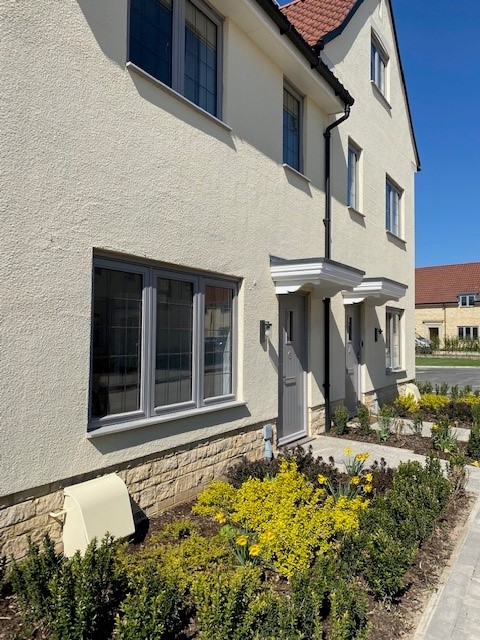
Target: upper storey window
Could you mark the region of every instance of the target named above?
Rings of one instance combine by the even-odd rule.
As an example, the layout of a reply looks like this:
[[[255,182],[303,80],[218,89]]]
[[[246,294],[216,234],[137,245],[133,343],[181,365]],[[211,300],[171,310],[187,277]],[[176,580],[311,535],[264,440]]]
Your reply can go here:
[[[401,197],[401,191],[392,181],[387,178],[386,183],[386,229],[396,236],[400,237],[401,233],[401,221],[400,217]]]
[[[350,141],[348,147],[348,163],[347,186],[347,203],[348,207],[352,208],[359,212],[359,175],[360,149]]]
[[[476,298],[475,294],[463,294],[459,296],[459,306],[464,307],[470,307],[475,306],[475,298]]]
[[[381,93],[386,97],[387,91],[386,82],[387,84],[387,73],[388,57],[379,43],[376,39],[372,38],[371,47],[371,80]]]
[[[220,19],[199,0],[131,0],[130,9],[130,27],[129,60],[156,79],[169,86],[192,102],[213,115],[219,118],[221,97],[220,86],[220,47],[222,27]]]
[[[301,113],[302,102],[300,96],[289,86],[283,88],[283,162],[298,171],[302,171],[301,152]]]

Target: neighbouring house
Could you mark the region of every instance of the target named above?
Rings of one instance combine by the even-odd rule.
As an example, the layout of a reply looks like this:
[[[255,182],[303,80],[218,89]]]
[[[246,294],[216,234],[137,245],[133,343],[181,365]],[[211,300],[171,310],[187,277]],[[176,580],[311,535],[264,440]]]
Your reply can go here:
[[[480,324],[480,262],[416,268],[415,273],[415,330],[418,335],[422,335],[443,346],[445,338],[457,338],[461,340],[478,339]]]
[[[60,542],[62,523],[48,515],[62,507],[64,487],[115,472],[126,482],[132,500],[148,515],[188,498],[242,455],[263,456],[265,425],[272,425],[274,447],[319,434],[328,425],[335,406],[344,402],[353,413],[359,401],[372,406],[394,397],[414,375],[414,176],[419,164],[391,5],[388,0],[305,0],[280,8],[271,0],[67,0],[59,3],[14,3],[4,21],[4,118],[2,226],[2,424],[0,430],[0,553],[22,555],[29,534],[36,540],[46,531]]]

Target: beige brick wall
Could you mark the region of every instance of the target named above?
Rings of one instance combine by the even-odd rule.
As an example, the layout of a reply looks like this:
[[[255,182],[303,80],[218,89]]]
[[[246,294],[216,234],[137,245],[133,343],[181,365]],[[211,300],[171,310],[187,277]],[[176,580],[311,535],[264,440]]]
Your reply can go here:
[[[417,334],[427,337],[429,337],[429,333],[428,329],[429,325],[439,326],[439,335],[441,342],[446,337],[456,337],[458,334],[458,326],[471,326],[480,327],[480,306],[470,307],[460,307],[456,304],[451,304],[444,307],[439,306],[423,307],[417,307],[415,310],[415,330]]]
[[[125,482],[132,498],[141,510],[149,517],[155,516],[168,507],[190,500],[214,478],[222,477],[227,468],[244,456],[250,459],[262,458],[264,445],[262,430],[263,425],[252,425],[248,430],[200,444],[194,447],[174,451],[156,459],[139,462],[129,468],[118,469],[117,473]],[[20,494],[6,497],[0,505],[0,553],[10,557],[20,558],[24,556],[28,547],[28,537],[38,544],[47,532],[55,542],[58,550],[62,548],[62,525],[48,514],[63,508],[63,487],[55,488],[51,485],[36,490],[43,495],[26,497]],[[62,486],[90,479],[88,476],[68,482],[64,482]]]

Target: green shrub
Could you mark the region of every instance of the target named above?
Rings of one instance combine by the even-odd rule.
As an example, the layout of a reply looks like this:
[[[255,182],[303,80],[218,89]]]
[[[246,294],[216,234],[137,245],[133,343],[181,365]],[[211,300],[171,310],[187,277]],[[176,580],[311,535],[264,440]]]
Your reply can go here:
[[[407,546],[404,541],[380,528],[371,532],[366,539],[362,556],[363,562],[362,572],[376,597],[383,599],[391,599],[405,587],[405,576],[415,557],[417,546]]]
[[[470,430],[469,438],[467,446],[467,453],[469,457],[475,460],[480,460],[480,425],[476,424]]]
[[[191,612],[185,599],[184,595],[178,586],[164,578],[155,564],[148,562],[142,563],[142,571],[136,575],[130,586],[130,591],[120,606],[120,610],[116,617],[114,636],[115,640],[165,640],[175,637],[186,625],[187,619]]]
[[[365,594],[362,589],[355,581],[350,578],[341,577],[336,579],[336,583],[330,595],[331,609],[331,632],[330,636],[331,640],[367,640],[369,631],[369,626],[367,620],[367,608],[368,602]]]
[[[471,404],[472,423],[474,427],[480,427],[480,402],[476,402]]]
[[[22,613],[27,619],[34,620],[39,623],[47,618],[51,609],[51,592],[49,588],[49,581],[61,571],[62,556],[55,552],[54,544],[49,536],[45,536],[40,547],[29,540],[26,558],[19,562],[13,561],[9,577],[12,588],[17,597]]]
[[[97,640],[111,635],[116,609],[125,595],[127,585],[125,577],[120,570],[116,561],[117,545],[107,535],[98,546],[95,539],[89,545],[83,557],[78,552],[72,557],[62,563],[61,570],[52,577],[49,584],[51,595],[49,622],[53,640]]]
[[[419,380],[414,380],[414,383],[417,387],[421,395],[428,394],[432,393],[433,389],[433,387],[432,383],[428,381],[424,382],[423,382]]]
[[[369,408],[362,404],[360,404],[357,411],[357,415],[359,423],[359,430],[362,435],[368,435],[371,433],[370,414]]]
[[[255,631],[266,611],[266,600],[262,592],[261,571],[255,568],[242,567],[232,571],[217,571],[198,574],[193,585],[193,592],[199,630],[198,640],[253,640]]]
[[[344,435],[347,431],[347,424],[349,417],[349,410],[344,406],[342,405],[335,408],[332,419],[333,423],[334,430],[337,435]]]

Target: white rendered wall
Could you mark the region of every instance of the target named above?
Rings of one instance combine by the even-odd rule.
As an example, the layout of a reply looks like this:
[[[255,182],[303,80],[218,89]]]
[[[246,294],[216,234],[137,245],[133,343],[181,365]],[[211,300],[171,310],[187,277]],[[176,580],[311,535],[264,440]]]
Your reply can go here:
[[[379,12],[379,0],[365,0],[341,35],[326,45],[325,54],[334,65],[332,70],[348,88],[355,100],[350,117],[332,134],[332,190],[334,197],[332,212],[332,258],[364,270],[367,278],[385,277],[408,285],[407,295],[399,301],[388,302],[387,306],[404,309],[402,324],[403,331],[402,374],[387,373],[385,367],[385,333],[375,342],[374,327],[385,329],[385,306],[372,299],[364,302],[363,392],[415,378],[414,349],[414,190],[415,154],[412,140],[389,12],[384,1],[383,11]],[[370,81],[370,52],[372,28],[381,39],[389,54],[388,73],[388,105]],[[387,175],[403,189],[401,200],[402,241],[385,232],[385,183]],[[360,216],[347,208],[347,152],[349,138],[362,149],[360,169]],[[340,311],[336,317],[342,323]],[[344,326],[340,326],[339,333],[344,332]],[[342,358],[340,353],[333,357]]]
[[[306,171],[312,183],[282,168],[282,103],[283,71],[256,48],[233,21],[225,20],[225,120],[232,132],[126,66],[127,0],[77,0],[13,3],[1,0],[4,29],[3,143],[0,151],[3,170],[1,255],[2,267],[2,365],[0,451],[0,495],[6,495],[108,467],[277,417],[278,304],[269,270],[269,254],[293,259],[323,255],[323,130],[328,117],[312,100],[306,100]],[[93,250],[232,276],[239,278],[239,399],[247,401],[246,408],[231,409],[87,440]],[[320,404],[323,365],[321,340],[317,337],[310,343],[310,403]],[[260,318],[273,321],[271,348],[265,352],[258,340]],[[321,324],[321,300],[311,300],[312,320]]]

